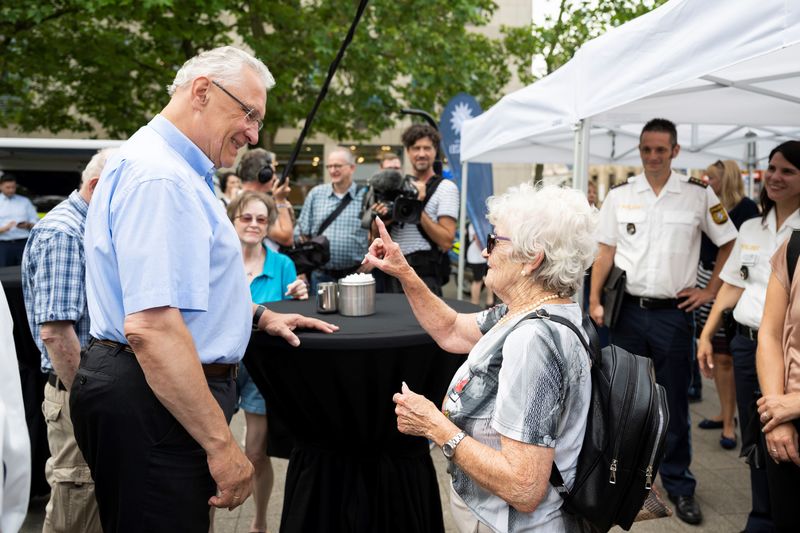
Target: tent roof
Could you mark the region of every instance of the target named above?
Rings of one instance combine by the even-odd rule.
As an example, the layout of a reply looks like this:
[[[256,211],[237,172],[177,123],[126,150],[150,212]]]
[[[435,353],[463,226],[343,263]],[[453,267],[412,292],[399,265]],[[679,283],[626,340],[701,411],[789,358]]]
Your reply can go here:
[[[555,162],[572,160],[572,132],[577,121],[586,119],[601,132],[591,134],[590,161],[626,163],[618,156],[629,148],[612,150],[602,146],[602,131],[616,131],[615,142],[619,144],[623,132],[638,134],[643,122],[660,115],[688,128],[694,123],[695,137],[679,132],[685,160],[679,156],[675,166],[706,166],[710,157],[726,157],[742,160],[747,127],[764,140],[758,155],[784,138],[797,138],[797,118],[800,114],[800,3],[790,0],[672,0],[662,6],[585,44],[565,66],[536,83],[510,94],[485,113],[463,123],[461,147],[462,160],[474,162]],[[707,143],[720,136],[721,146]]]

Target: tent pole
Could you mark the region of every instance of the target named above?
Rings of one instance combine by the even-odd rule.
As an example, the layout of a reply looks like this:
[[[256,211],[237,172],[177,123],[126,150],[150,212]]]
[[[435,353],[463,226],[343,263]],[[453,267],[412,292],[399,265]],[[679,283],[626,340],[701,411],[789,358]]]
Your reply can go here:
[[[585,118],[575,124],[574,161],[572,187],[582,191],[585,195],[588,191],[588,169],[590,134],[591,125],[589,118]],[[583,281],[581,286],[575,295],[575,300],[583,309]]]
[[[461,176],[461,198],[459,220],[459,231],[460,239],[458,259],[457,294],[457,300],[463,300],[464,275],[466,256],[466,251],[469,244],[467,240],[466,231],[467,198],[468,178],[468,163],[463,161]]]

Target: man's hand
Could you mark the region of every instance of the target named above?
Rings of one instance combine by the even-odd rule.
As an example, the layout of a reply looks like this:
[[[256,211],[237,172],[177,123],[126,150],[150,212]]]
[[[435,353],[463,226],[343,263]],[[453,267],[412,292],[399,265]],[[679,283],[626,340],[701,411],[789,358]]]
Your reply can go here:
[[[677,298],[685,298],[687,299],[679,303],[677,307],[687,312],[691,312],[697,309],[703,305],[714,300],[716,293],[708,288],[701,289],[694,287],[696,288],[687,288],[677,293]]]
[[[24,221],[17,223],[17,228],[24,229],[31,229],[34,225],[35,224],[30,222]]]
[[[788,394],[776,394],[766,395],[759,399],[757,403],[761,422],[762,422],[764,431],[768,432],[779,425],[794,419],[800,417],[800,393],[790,393]]]
[[[299,346],[300,342],[299,338],[292,332],[296,329],[314,329],[328,333],[332,333],[339,330],[339,326],[316,319],[297,314],[281,314],[266,310],[262,315],[258,323],[258,329],[266,332],[271,335],[284,338],[291,346],[295,347]]]
[[[386,229],[385,225],[381,219],[376,218],[375,221],[380,236],[374,240],[363,260],[361,265],[370,265],[377,268],[386,273],[399,279],[405,274],[413,273],[414,272],[407,262],[398,244],[393,241]]]
[[[279,178],[274,180],[272,188],[272,193],[273,197],[277,203],[286,203],[291,190],[288,177],[282,185],[279,185],[280,180]]]
[[[424,201],[426,196],[427,186],[427,182],[419,180],[415,180],[412,182],[418,192],[417,200]]]
[[[298,278],[287,286],[287,290],[285,295],[298,300],[304,300],[308,299],[308,288],[306,282],[302,279]]]
[[[713,360],[713,347],[711,341],[701,336],[697,341],[697,358],[700,371],[707,378],[712,378],[714,365]]]
[[[371,211],[375,213],[380,217],[385,218],[389,213],[388,207],[383,203],[379,202],[374,204],[370,207]]]
[[[1,227],[0,228],[0,233],[3,233],[8,231],[13,228],[17,223],[14,221],[12,221]]]
[[[597,326],[601,327],[603,326],[604,310],[604,306],[601,304],[596,302],[592,303],[590,300],[589,310],[590,316]]]
[[[231,434],[227,442],[218,452],[208,453],[207,460],[210,472],[217,486],[217,495],[211,497],[208,501],[209,505],[219,508],[227,508],[231,510],[242,504],[250,495],[252,488],[252,480],[254,472],[253,466],[238,446]]]

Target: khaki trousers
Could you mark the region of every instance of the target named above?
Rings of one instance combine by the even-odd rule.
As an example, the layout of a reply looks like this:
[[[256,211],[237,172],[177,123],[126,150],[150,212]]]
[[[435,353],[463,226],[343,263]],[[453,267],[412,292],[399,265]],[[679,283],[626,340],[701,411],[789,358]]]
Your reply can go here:
[[[46,462],[45,471],[46,478],[51,488],[51,494],[46,510],[43,533],[102,533],[95,496],[95,486],[88,467],[76,443],[69,411],[69,393],[58,389],[48,383],[45,387],[42,408],[46,422],[49,447],[51,456]]]
[[[450,499],[450,505],[452,518],[458,532],[461,533],[493,533],[492,528],[479,521],[475,515],[467,506],[454,489],[451,482]]]

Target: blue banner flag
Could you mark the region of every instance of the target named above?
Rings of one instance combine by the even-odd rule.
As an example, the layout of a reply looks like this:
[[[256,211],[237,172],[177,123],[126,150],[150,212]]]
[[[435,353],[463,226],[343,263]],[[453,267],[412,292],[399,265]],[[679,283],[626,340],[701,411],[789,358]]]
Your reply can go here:
[[[464,121],[476,117],[482,113],[482,109],[474,97],[464,93],[460,93],[449,101],[443,111],[439,125],[439,129],[442,136],[442,148],[456,184],[461,188],[462,170],[460,155],[461,127]],[[491,164],[479,163],[469,163],[468,168],[467,213],[481,242],[481,248],[486,247],[486,235],[491,231],[491,227],[486,218],[486,199],[493,194],[493,177]]]

